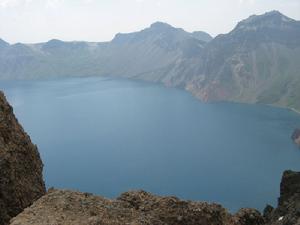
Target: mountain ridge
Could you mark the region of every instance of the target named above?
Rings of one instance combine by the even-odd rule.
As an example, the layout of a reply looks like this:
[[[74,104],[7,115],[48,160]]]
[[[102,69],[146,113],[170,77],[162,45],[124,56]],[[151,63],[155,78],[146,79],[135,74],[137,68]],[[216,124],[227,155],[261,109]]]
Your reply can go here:
[[[27,79],[78,76],[109,76],[130,78],[162,83],[167,86],[184,88],[203,101],[228,101],[252,103],[261,103],[300,109],[300,55],[300,22],[289,18],[277,11],[273,11],[260,15],[254,15],[238,23],[234,29],[226,34],[219,35],[212,39],[207,33],[196,32],[190,33],[162,22],[156,22],[149,27],[137,32],[129,33],[119,33],[109,42],[83,42],[79,41],[65,42],[54,39],[44,43],[10,45],[2,48],[0,43],[0,79]]]

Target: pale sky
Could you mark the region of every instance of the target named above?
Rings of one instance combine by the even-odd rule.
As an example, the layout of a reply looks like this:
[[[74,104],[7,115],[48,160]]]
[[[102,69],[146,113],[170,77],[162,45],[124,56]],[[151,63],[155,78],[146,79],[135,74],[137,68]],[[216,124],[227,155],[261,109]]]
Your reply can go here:
[[[284,14],[294,19],[300,20],[300,0],[0,0],[0,38],[12,43],[21,42],[27,43],[44,42],[54,38],[66,41],[78,40],[91,41],[108,41],[112,39],[116,33],[121,32],[123,33],[137,31],[149,26],[152,22],[161,21],[166,22],[176,27],[180,27],[188,31],[202,30],[207,32],[214,36],[221,33],[227,33],[241,20],[253,14],[261,14],[267,11],[278,10]]]

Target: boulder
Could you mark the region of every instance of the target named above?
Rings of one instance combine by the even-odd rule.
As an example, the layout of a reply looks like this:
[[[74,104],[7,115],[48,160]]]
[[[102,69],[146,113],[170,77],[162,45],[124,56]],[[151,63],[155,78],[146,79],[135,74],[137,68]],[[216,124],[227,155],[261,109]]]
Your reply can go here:
[[[237,212],[235,216],[237,220],[237,224],[244,225],[263,225],[265,224],[265,220],[264,218],[258,210],[247,208],[242,208]]]
[[[299,146],[300,146],[300,129],[295,129],[294,133],[293,131],[292,137],[291,137],[294,142]]]

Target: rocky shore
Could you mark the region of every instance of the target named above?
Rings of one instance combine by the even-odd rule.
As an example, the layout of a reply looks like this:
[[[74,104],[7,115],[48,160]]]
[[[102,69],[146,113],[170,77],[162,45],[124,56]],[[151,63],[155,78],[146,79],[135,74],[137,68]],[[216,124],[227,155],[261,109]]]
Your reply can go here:
[[[213,203],[186,201],[181,200],[176,197],[161,197],[142,191],[135,191],[123,193],[120,197],[112,200],[90,194],[67,190],[50,189],[46,194],[42,173],[42,163],[36,146],[32,144],[30,139],[19,124],[13,113],[12,109],[0,91],[0,225],[121,225],[227,225],[300,225],[300,173],[291,171],[284,172],[280,186],[280,195],[277,207],[267,206],[263,214],[254,209],[242,209],[233,215],[220,205]]]

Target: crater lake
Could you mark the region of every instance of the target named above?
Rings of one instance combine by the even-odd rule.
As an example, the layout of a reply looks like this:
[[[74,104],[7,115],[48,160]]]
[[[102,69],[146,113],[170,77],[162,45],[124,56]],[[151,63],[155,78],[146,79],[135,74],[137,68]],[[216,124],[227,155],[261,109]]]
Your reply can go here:
[[[252,207],[262,209],[267,203],[276,205],[279,194],[279,185],[282,173],[286,169],[300,170],[300,150],[295,146],[290,137],[294,129],[300,126],[300,116],[291,110],[260,105],[229,103],[203,103],[183,90],[165,87],[158,84],[123,79],[93,78],[73,78],[52,80],[22,81],[1,81],[0,87],[5,93],[18,119],[38,147],[44,163],[44,177],[48,187],[65,188],[89,192],[108,197],[117,197],[120,193],[134,189],[141,189],[160,195],[174,195],[184,199],[217,202],[234,211],[242,207]]]

